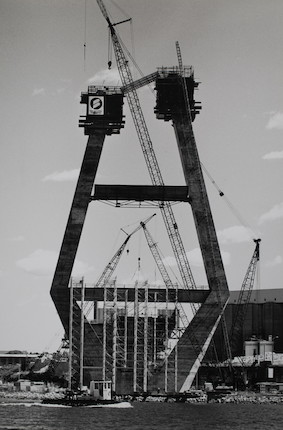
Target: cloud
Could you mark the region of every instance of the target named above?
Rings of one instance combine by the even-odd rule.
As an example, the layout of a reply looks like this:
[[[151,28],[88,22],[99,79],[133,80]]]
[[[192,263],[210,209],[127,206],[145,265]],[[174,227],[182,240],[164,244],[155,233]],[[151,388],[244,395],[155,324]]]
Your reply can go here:
[[[58,172],[57,171],[46,176],[41,180],[43,181],[50,181],[59,182],[74,181],[78,179],[79,173],[79,169],[73,169],[73,170]]]
[[[153,286],[159,287],[164,285],[164,282],[160,279],[158,279],[149,283]]]
[[[61,94],[61,93],[65,92],[66,88],[62,87],[58,88],[57,87],[56,92],[57,94]]]
[[[10,241],[15,242],[21,242],[25,240],[24,236],[20,235],[18,236],[17,236],[10,238]]]
[[[137,270],[131,278],[124,278],[121,282],[121,284],[128,285],[133,285],[137,282],[139,283],[143,283],[147,281],[148,280],[147,275],[143,274],[140,270]],[[112,277],[111,279],[113,279]],[[114,277],[115,279],[115,276]]]
[[[103,84],[110,85],[121,86],[121,82],[119,74],[118,69],[114,68],[115,69],[105,69],[98,72],[92,77],[88,79],[88,83],[90,84],[101,85],[105,85]]]
[[[192,266],[199,267],[203,267],[203,261],[201,253],[200,248],[196,248],[186,253],[188,260]]]
[[[231,243],[241,243],[250,241],[251,237],[251,233],[249,229],[245,227],[236,225],[231,227],[230,227],[217,232],[217,236],[220,243],[224,244]]]
[[[224,266],[226,266],[230,265],[231,261],[231,254],[229,252],[220,250],[222,259]]]
[[[186,253],[188,260],[191,266],[198,267],[204,267],[202,256],[200,249],[201,248],[196,248]],[[163,260],[164,265],[172,267],[177,266],[177,263],[175,257],[170,256],[166,256]],[[231,259],[230,253],[221,250],[221,254],[224,266],[230,265]]]
[[[263,214],[260,216],[258,224],[262,224],[265,222],[273,221],[277,219],[283,218],[283,202],[276,205],[267,212]]]
[[[168,267],[169,265],[169,267],[173,267],[177,265],[177,263],[175,257],[169,256],[167,256],[162,259],[164,265]]]
[[[267,129],[283,129],[283,113],[279,112],[276,112],[270,117],[268,122],[266,126]]]
[[[196,248],[186,253],[188,260],[192,266],[198,267],[202,267],[204,266],[203,263],[202,255],[200,249],[201,248]],[[230,253],[220,250],[223,262],[223,263],[225,266],[230,264],[231,260],[231,258]]]
[[[58,253],[56,252],[42,249],[38,249],[25,258],[18,260],[16,263],[17,266],[26,272],[39,276],[50,276],[54,274],[54,273],[58,258]],[[75,276],[81,276],[94,269],[86,263],[78,260],[75,262],[72,275]]]
[[[46,94],[46,90],[43,88],[35,88],[32,93],[32,96],[44,95]]]
[[[283,151],[273,151],[275,152],[271,152],[266,154],[262,156],[262,159],[267,160],[283,159]]]
[[[273,260],[267,262],[266,265],[268,267],[272,267],[282,264],[282,257],[280,255],[276,256]]]

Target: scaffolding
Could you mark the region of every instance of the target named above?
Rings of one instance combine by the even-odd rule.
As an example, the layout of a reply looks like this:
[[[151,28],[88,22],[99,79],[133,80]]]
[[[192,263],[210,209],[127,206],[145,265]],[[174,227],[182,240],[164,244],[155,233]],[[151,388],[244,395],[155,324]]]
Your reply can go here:
[[[103,318],[103,380],[112,380],[113,391],[117,390],[119,372],[130,371],[132,376],[132,391],[137,393],[148,392],[148,379],[165,364],[164,384],[161,389],[165,392],[176,390],[176,383],[177,363],[175,358],[173,368],[169,363],[169,357],[171,353],[176,357],[177,349],[169,346],[171,341],[179,338],[181,331],[177,295],[175,303],[170,303],[168,299],[168,289],[165,289],[165,302],[161,302],[158,292],[151,293],[147,282],[141,283],[136,281],[135,285],[125,289],[120,295],[115,281],[104,285]],[[133,290],[129,301],[129,289]],[[164,288],[159,290],[164,294]]]
[[[70,281],[70,301],[69,324],[69,355],[68,378],[68,387],[70,390],[74,387],[82,388],[83,384],[83,371],[84,363],[83,365],[84,355],[84,306],[85,288],[84,279],[78,280],[71,278]]]

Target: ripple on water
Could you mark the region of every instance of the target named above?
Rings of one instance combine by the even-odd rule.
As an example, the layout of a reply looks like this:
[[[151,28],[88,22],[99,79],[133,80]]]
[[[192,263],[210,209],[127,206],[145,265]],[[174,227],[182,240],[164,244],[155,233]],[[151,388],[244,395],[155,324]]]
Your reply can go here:
[[[246,429],[251,430],[270,429],[281,430],[283,419],[283,404],[187,404],[141,403],[135,402],[132,407],[120,408],[61,408],[40,407],[34,404],[20,404],[10,405],[0,407],[0,430],[105,430],[142,430],[146,429],[159,430],[201,430]]]

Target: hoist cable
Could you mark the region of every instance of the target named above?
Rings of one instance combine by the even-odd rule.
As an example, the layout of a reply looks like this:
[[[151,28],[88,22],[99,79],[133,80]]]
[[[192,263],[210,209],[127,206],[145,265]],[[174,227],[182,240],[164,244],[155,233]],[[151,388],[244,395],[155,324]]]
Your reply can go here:
[[[130,16],[120,7],[122,6],[120,6],[113,0],[111,0],[111,2],[126,18],[130,18]]]
[[[252,239],[254,239],[258,237],[258,236],[254,231],[250,225],[245,221],[239,212],[233,205],[229,200],[224,193],[217,184],[216,182],[206,168],[202,162],[201,164],[202,168],[211,182],[217,190],[220,197],[223,197],[224,200],[236,218],[237,218],[241,225],[245,227],[248,233]]]
[[[135,55],[135,48],[134,37],[133,26],[133,22],[131,18],[130,23],[130,28],[131,40],[131,44],[132,54],[133,58],[137,57]]]
[[[108,35],[108,67],[110,70],[112,63],[112,46],[111,33],[109,28]]]
[[[87,30],[87,0],[85,0],[84,9],[84,73],[86,70],[86,48]]]
[[[115,32],[118,40],[121,46],[122,48],[123,46],[124,54],[126,55],[133,65],[138,72],[141,77],[145,77],[145,75],[140,68],[135,59],[134,36],[132,20],[113,0],[111,0],[114,5],[123,13],[125,17],[129,18],[131,26],[131,41],[133,53],[132,55],[131,53],[123,41],[120,37],[118,31],[117,33],[117,29]],[[110,68],[112,64],[112,59],[110,60],[108,59],[108,67]],[[154,91],[150,85],[149,84],[147,85],[154,95]],[[113,21],[113,19],[110,13],[108,13],[112,21]],[[110,61],[111,61],[110,66],[109,63]],[[108,46],[108,50],[109,52],[109,48]],[[110,30],[109,33],[110,35]],[[111,46],[112,48],[112,43]]]

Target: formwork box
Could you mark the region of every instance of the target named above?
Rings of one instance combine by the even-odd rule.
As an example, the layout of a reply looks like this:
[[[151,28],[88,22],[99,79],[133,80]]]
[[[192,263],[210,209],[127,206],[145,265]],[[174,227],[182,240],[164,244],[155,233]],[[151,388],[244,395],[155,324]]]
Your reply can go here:
[[[170,71],[169,69],[168,73],[161,73],[157,79],[155,87],[156,91],[156,105],[154,109],[157,119],[161,119],[168,121],[172,119],[172,114],[186,111],[186,104],[182,85],[180,85],[180,79],[183,79],[177,71]],[[200,108],[195,106],[194,95],[194,88],[199,85],[194,80],[193,73],[189,76],[184,78],[186,83],[187,91],[189,102],[192,120],[193,121]]]
[[[120,129],[124,127],[123,105],[123,99],[124,95],[119,87],[102,87],[90,86],[87,93],[81,93],[81,103],[87,105],[87,109],[86,116],[80,116],[79,126],[84,128],[86,135],[92,135],[97,132],[103,130],[108,135],[120,133]]]

